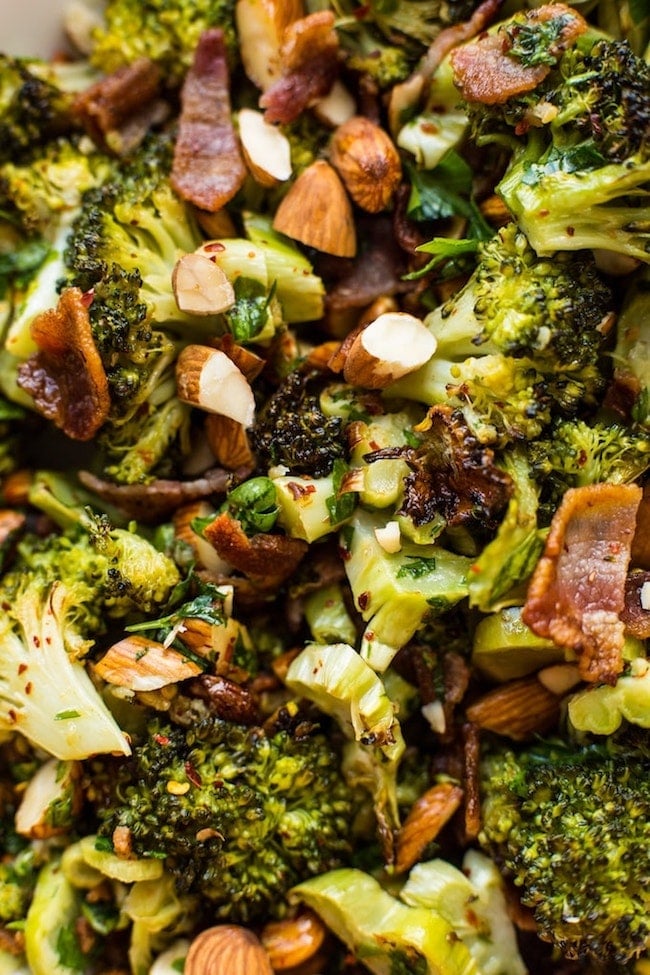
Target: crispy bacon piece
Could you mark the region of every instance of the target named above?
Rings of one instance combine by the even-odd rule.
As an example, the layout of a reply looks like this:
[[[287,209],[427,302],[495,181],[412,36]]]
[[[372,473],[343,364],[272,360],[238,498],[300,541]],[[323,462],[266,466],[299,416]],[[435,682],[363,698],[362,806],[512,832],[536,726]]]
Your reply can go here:
[[[237,570],[247,576],[258,590],[273,592],[284,583],[296,569],[308,550],[307,542],[282,535],[259,534],[249,537],[244,532],[239,521],[233,518],[226,512],[215,518],[213,522],[204,528],[204,536],[213,546],[219,555]]]
[[[577,653],[580,676],[584,681],[614,683],[622,668],[622,649],[624,637],[624,625],[620,617],[624,608],[625,586],[637,510],[641,499],[641,488],[633,485],[595,484],[568,490],[553,519],[544,552],[532,577],[522,615],[523,620],[537,635],[550,638],[560,646],[572,648]]]
[[[162,75],[159,67],[148,58],[140,58],[132,64],[119,69],[91,86],[76,97],[73,108],[82,125],[94,141],[103,148],[121,154],[130,151],[137,146],[152,125],[162,122],[169,113],[169,106],[160,96]]]
[[[216,495],[225,495],[227,490],[250,474],[250,469],[240,469],[234,472],[219,468],[214,468],[205,472],[199,477],[188,481],[160,479],[142,484],[118,484],[100,478],[87,471],[80,471],[78,475],[82,484],[101,498],[119,508],[127,517],[132,518],[144,524],[154,523],[169,516],[182,504]]]
[[[62,293],[56,308],[37,315],[31,326],[31,334],[39,350],[18,368],[18,385],[33,398],[35,407],[42,415],[51,420],[71,439],[87,441],[93,437],[106,420],[110,407],[110,398],[108,384],[102,361],[93,339],[88,312],[88,304],[79,288],[66,288]]]
[[[172,185],[181,197],[207,212],[215,212],[222,208],[239,190],[246,176],[246,169],[232,121],[229,88],[229,78],[223,32],[219,29],[209,29],[202,34],[196,49],[193,63],[185,78],[181,93],[181,109],[171,177]]]
[[[407,269],[403,254],[396,244],[391,229],[391,223],[387,218],[381,217],[366,221],[364,232],[367,236],[368,246],[356,257],[342,277],[328,288],[325,300],[328,311],[335,312],[367,307],[376,299],[385,295],[392,295],[409,290],[410,284],[401,279]]]
[[[318,11],[294,22],[285,29],[283,45],[280,52],[282,75],[261,97],[259,103],[264,110],[266,122],[287,124],[293,121],[309,106],[329,92],[338,74],[338,35],[333,28],[335,17],[331,11]]]
[[[472,44],[457,47],[450,56],[455,82],[465,100],[491,105],[504,103],[513,97],[536,88],[552,69],[549,64],[527,65],[508,55],[513,43],[508,34],[501,30],[493,34],[485,34]],[[549,53],[559,58],[564,50],[572,46],[580,35],[587,29],[586,21],[575,11],[563,4],[553,2],[527,12],[526,21],[530,24],[541,23],[563,16],[566,20],[555,44],[549,48]]]

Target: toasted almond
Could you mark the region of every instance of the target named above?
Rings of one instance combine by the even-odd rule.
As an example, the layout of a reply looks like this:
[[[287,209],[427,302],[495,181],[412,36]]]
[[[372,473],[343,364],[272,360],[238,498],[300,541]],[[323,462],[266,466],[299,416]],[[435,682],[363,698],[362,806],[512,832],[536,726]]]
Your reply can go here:
[[[368,306],[362,310],[357,322],[357,326],[361,328],[365,327],[383,314],[399,312],[400,311],[398,303],[394,296],[390,295],[382,295],[377,298]]]
[[[536,675],[541,684],[554,694],[562,696],[581,682],[581,678],[577,664],[569,663],[558,663],[546,667],[539,671]]]
[[[295,968],[310,959],[320,948],[325,938],[325,928],[319,917],[312,911],[306,909],[294,918],[288,918],[266,924],[261,933],[261,942],[268,954],[273,970],[277,972]]]
[[[356,114],[357,107],[354,97],[338,78],[327,95],[319,99],[312,107],[313,114],[324,124],[333,128],[342,125]]]
[[[172,519],[175,537],[189,546],[193,553],[197,568],[204,569],[216,575],[227,572],[229,568],[228,563],[219,557],[213,547],[193,529],[192,524],[195,519],[201,519],[217,515],[215,510],[207,501],[201,500],[182,505],[174,513]]]
[[[488,692],[467,708],[467,719],[477,727],[503,735],[517,741],[524,741],[539,733],[543,733],[552,729],[556,723],[560,712],[561,697],[548,690],[536,677],[519,679],[500,685]]]
[[[94,673],[109,684],[127,688],[134,691],[152,691],[189,678],[201,673],[201,668],[174,649],[139,635],[131,634],[110,647],[105,654],[94,666]]]
[[[254,456],[250,446],[246,432],[242,424],[225,415],[211,414],[205,420],[205,431],[211,450],[219,464],[229,470],[236,470],[241,467],[254,466]]]
[[[235,14],[239,45],[239,52],[246,75],[260,90],[265,91],[280,78],[282,71],[280,54],[285,30],[290,24],[305,14],[302,0],[237,0]]]
[[[275,230],[316,249],[339,257],[353,257],[356,253],[356,232],[351,204],[341,181],[333,167],[324,160],[316,160],[300,174],[278,206],[273,223]]]
[[[401,535],[399,525],[397,521],[389,521],[382,527],[374,529],[375,536],[380,546],[389,554],[393,554],[401,550]]]
[[[500,227],[511,221],[512,217],[503,200],[494,193],[480,203],[480,210],[485,219],[492,225],[496,227]]]
[[[184,975],[273,975],[273,970],[267,953],[260,941],[252,931],[241,926],[225,924],[206,929],[191,942],[184,966]]]
[[[309,349],[306,356],[304,365],[323,370],[328,369],[330,361],[337,352],[341,343],[335,340],[331,340],[322,343]]]
[[[28,782],[15,815],[15,829],[18,834],[33,839],[44,839],[65,833],[69,824],[52,814],[58,807],[59,811],[69,804],[70,815],[80,811],[83,801],[80,785],[82,764],[75,761],[62,761],[52,758],[42,764]]]
[[[214,341],[213,346],[221,351],[231,359],[250,383],[260,374],[266,364],[263,358],[244,346],[237,344],[229,332]]]
[[[26,469],[21,469],[10,472],[2,481],[2,502],[11,506],[20,506],[28,503],[29,495],[34,479],[33,471]]]
[[[340,354],[344,357],[343,374],[347,383],[372,389],[381,389],[425,364],[435,352],[436,339],[420,319],[403,312],[389,312],[381,315],[363,328],[357,329],[348,342],[344,341]]]
[[[272,187],[290,178],[292,173],[291,158],[291,149],[289,141],[279,128],[267,122],[262,113],[251,109],[245,108],[240,110],[238,115],[239,133],[244,157],[250,172],[256,182],[265,187]]]
[[[255,403],[252,389],[242,372],[225,353],[207,346],[195,345],[188,345],[181,352],[176,363],[176,377],[178,397],[182,401],[211,413],[226,415],[248,428],[252,425],[255,413]]]
[[[341,177],[351,197],[366,212],[377,213],[388,207],[401,180],[402,170],[399,154],[390,137],[380,126],[363,116],[354,116],[334,131],[330,147],[330,161]]]
[[[237,229],[229,212],[224,208],[214,212],[205,211],[198,208],[194,208],[196,219],[201,229],[208,238],[213,239],[237,237]]]
[[[0,549],[6,550],[10,542],[15,539],[25,526],[26,522],[26,517],[23,513],[9,509],[0,509]]]
[[[428,844],[436,838],[443,827],[460,807],[463,797],[462,787],[450,782],[442,782],[427,790],[412,806],[397,836],[395,867],[396,872],[401,873],[411,868],[418,860]]]
[[[172,273],[172,286],[177,305],[181,311],[199,316],[207,316],[222,313],[231,307],[235,302],[235,295],[233,287],[218,264],[201,253],[184,254],[176,263]]]

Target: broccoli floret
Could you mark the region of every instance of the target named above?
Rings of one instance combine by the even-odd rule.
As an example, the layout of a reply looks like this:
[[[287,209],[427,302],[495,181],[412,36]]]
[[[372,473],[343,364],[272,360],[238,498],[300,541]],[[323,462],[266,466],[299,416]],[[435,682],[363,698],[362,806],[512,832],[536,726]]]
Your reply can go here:
[[[178,87],[190,65],[200,35],[209,28],[221,28],[224,32],[227,49],[233,65],[237,58],[237,42],[234,23],[235,0],[168,0],[109,0],[104,11],[104,23],[93,31],[90,61],[96,67],[108,74],[145,56],[160,66],[167,84]]]
[[[621,423],[598,421],[588,422],[579,419],[569,420],[558,419],[542,439],[529,445],[529,453],[536,478],[543,484],[546,492],[550,491],[558,503],[565,491],[571,488],[602,482],[619,483],[631,483],[643,474],[650,464],[650,437],[647,432],[636,430]]]
[[[606,745],[539,745],[518,753],[507,751],[488,754],[482,765],[482,844],[519,888],[522,903],[533,910],[541,939],[552,941],[569,958],[595,956],[605,961],[626,962],[648,947],[650,936],[650,865],[647,854],[650,829],[647,813],[650,801],[650,760],[646,738],[639,738],[638,745],[610,742]]]
[[[163,858],[180,891],[199,892],[218,917],[247,921],[281,911],[283,897],[291,886],[346,859],[350,851],[349,826],[353,808],[352,797],[339,772],[339,757],[321,734],[298,740],[285,730],[268,735],[261,729],[208,718],[185,728],[161,718],[151,722],[144,736],[134,741],[132,757],[107,770],[107,793],[98,804],[99,835],[110,841],[116,829],[128,829],[134,853],[139,856]]]
[[[291,474],[306,474],[315,477],[324,477],[331,472],[335,461],[344,456],[345,450],[342,435],[343,423],[340,417],[327,416],[321,411],[317,392],[320,373],[316,370],[298,368],[292,371],[269,398],[260,412],[251,431],[251,441],[257,454],[259,465],[264,469],[283,464]]]
[[[488,241],[479,245],[479,259],[475,271],[462,289],[427,317],[426,324],[437,340],[436,352],[425,366],[389,387],[392,393],[426,403],[448,403],[463,410],[470,428],[481,441],[500,442],[538,437],[555,413],[573,415],[580,408],[595,404],[605,382],[599,364],[604,335],[613,317],[614,298],[610,287],[600,277],[592,257],[586,254],[557,254],[550,258],[539,258],[515,224],[509,224]]]
[[[17,161],[29,150],[71,130],[73,126],[71,109],[72,103],[70,96],[59,87],[49,76],[48,66],[38,61],[24,58],[14,58],[3,53],[0,57],[0,162]]]
[[[537,253],[593,248],[619,252],[650,263],[650,234],[647,205],[650,177],[650,64],[632,52],[627,42],[611,40],[589,30],[558,59],[548,38],[548,72],[536,87],[490,106],[479,100],[467,102],[474,136],[480,145],[495,141],[509,146],[513,151],[511,163],[496,189]],[[503,25],[504,37],[509,37],[503,58],[515,57],[525,65],[530,63],[516,42],[522,24],[517,19]],[[544,50],[534,45],[541,41],[538,35],[533,46],[539,64]],[[553,20],[537,26],[548,29]]]
[[[469,18],[478,5],[477,0],[410,0],[398,3],[373,2],[361,4],[355,0],[344,0],[333,5],[341,15],[337,25],[348,68],[369,75],[382,90],[406,79],[428,47],[441,30]]]
[[[89,531],[78,526],[65,534],[39,537],[28,534],[19,542],[16,560],[0,581],[2,667],[0,671],[0,729],[20,732],[26,739],[58,758],[72,759],[103,751],[127,753],[129,745],[94,686],[82,662],[97,635],[105,630],[107,617],[117,618],[163,605],[179,578],[175,565],[140,536],[122,529],[111,530],[105,519],[100,517],[89,523]]]

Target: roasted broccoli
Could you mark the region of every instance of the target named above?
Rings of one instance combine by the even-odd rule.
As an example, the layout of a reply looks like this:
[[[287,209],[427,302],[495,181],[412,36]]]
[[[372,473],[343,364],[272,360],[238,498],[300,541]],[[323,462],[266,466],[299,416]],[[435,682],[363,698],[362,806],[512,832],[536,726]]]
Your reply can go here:
[[[425,366],[389,387],[392,393],[429,404],[446,403],[461,408],[471,429],[480,440],[494,442],[536,438],[556,413],[572,415],[581,407],[594,406],[605,382],[599,364],[607,327],[613,322],[613,292],[598,273],[591,256],[562,254],[547,258],[539,258],[515,224],[509,224],[479,248],[478,266],[464,287],[427,317],[426,324],[437,339],[437,350]]]
[[[234,0],[190,0],[180,3],[175,0],[109,0],[103,12],[103,23],[93,31],[90,62],[107,74],[146,56],[160,66],[168,85],[178,86],[191,62],[200,34],[209,28],[221,28],[224,32],[227,46],[233,64],[238,56],[234,22]]]
[[[55,757],[73,759],[104,751],[128,753],[128,741],[112,717],[82,662],[97,635],[104,631],[107,619],[150,611],[163,604],[180,577],[174,563],[137,534],[123,529],[113,529],[102,515],[66,533],[41,537],[27,533],[18,544],[16,558],[0,581],[0,603],[3,608],[1,627],[3,664],[0,677],[0,729],[20,734]]]
[[[16,162],[32,148],[74,129],[71,97],[56,84],[50,66],[35,59],[14,58],[2,53],[0,57],[0,163],[11,161]]]
[[[650,767],[647,734],[639,733],[633,741],[606,739],[594,744],[545,743],[520,751],[496,751],[488,753],[482,765],[482,847],[494,857],[519,890],[522,903],[532,909],[541,939],[551,941],[569,958],[597,957],[609,963],[630,961],[647,948],[650,938],[650,865],[647,854],[649,837]]]
[[[96,810],[100,821],[99,836],[109,847],[117,831],[128,830],[134,855],[164,859],[166,868],[175,876],[178,890],[199,892],[216,916],[245,922],[282,910],[283,897],[292,885],[344,861],[350,853],[350,821],[354,806],[353,799],[339,772],[339,757],[321,733],[300,740],[284,730],[268,735],[260,728],[243,726],[207,716],[184,727],[161,718],[151,721],[144,736],[133,741],[133,757],[106,768],[106,792],[99,790]]]
[[[14,819],[19,802],[19,794],[16,787],[18,783],[5,774],[0,784],[0,842],[3,853],[0,863],[0,930],[11,924],[23,922],[32,896],[39,867],[39,861],[36,850],[30,842],[16,832]],[[15,761],[16,757],[6,745],[2,752],[3,762]]]
[[[257,454],[259,466],[264,470],[277,465],[283,465],[291,474],[306,474],[316,477],[323,477],[331,472],[335,461],[344,456],[345,450],[342,434],[343,424],[340,417],[325,415],[320,408],[318,396],[320,375],[317,370],[295,368],[271,395],[259,412],[251,433],[251,440]]]
[[[348,67],[354,71],[369,75],[382,90],[404,80],[411,72],[428,47],[441,30],[468,19],[479,4],[476,0],[408,0],[398,3],[386,3],[379,0],[364,4],[354,0],[339,0],[332,5],[340,16],[337,25]]]
[[[650,179],[650,65],[641,57],[633,53],[628,43],[603,37],[601,33],[578,24],[570,42],[557,43],[568,17],[580,17],[559,6],[556,18],[535,18],[534,12],[517,14],[500,26],[504,73],[513,61],[526,80],[516,94],[505,91],[485,98],[477,91],[465,91],[474,137],[481,146],[495,141],[510,148],[513,154],[506,172],[496,189],[537,253],[551,254],[558,250],[604,249],[650,262],[650,232],[648,220],[648,186]],[[481,45],[493,42],[477,40],[477,67]],[[463,69],[457,68],[461,85]]]

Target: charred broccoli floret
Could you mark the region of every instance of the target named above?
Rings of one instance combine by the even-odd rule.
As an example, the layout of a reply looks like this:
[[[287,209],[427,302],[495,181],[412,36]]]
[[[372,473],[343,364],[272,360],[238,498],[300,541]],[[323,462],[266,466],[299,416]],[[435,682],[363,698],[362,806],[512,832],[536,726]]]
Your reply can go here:
[[[343,422],[340,417],[325,415],[320,408],[317,390],[319,377],[319,371],[299,368],[292,371],[269,398],[258,416],[250,435],[262,469],[284,464],[289,473],[324,477],[331,472],[335,461],[344,456],[345,448],[342,436]]]
[[[482,844],[518,886],[522,903],[533,910],[540,936],[556,945],[569,958],[597,957],[606,962],[627,962],[649,946],[650,940],[650,864],[647,853],[649,847],[650,761],[647,738],[639,736],[637,743],[609,740],[607,744],[587,744],[580,746],[544,744],[520,752],[508,751],[492,753],[484,760],[482,770]]]
[[[234,23],[235,0],[173,0],[109,0],[104,11],[104,22],[94,31],[91,62],[101,70],[109,73],[144,56],[158,64],[162,70],[167,84],[178,85],[190,64],[201,33],[209,28],[219,27],[224,31],[227,47],[234,63],[237,47]]]
[[[349,827],[354,801],[339,772],[339,758],[321,733],[301,740],[282,730],[268,736],[261,728],[243,726],[208,717],[186,728],[160,718],[151,722],[145,735],[133,743],[133,756],[108,770],[108,795],[102,795],[97,808],[100,838],[109,843],[116,829],[128,829],[133,850],[137,856],[163,858],[180,891],[200,893],[219,917],[247,921],[280,911],[285,893],[295,884],[345,861],[350,851]]]
[[[0,58],[0,162],[16,161],[33,147],[39,145],[68,131],[73,127],[70,96],[48,77],[48,66],[38,61],[24,58],[16,58],[3,54]]]
[[[540,73],[522,86],[523,92],[495,97],[491,104],[476,91],[465,92],[473,131],[478,144],[499,143],[512,149],[511,163],[496,189],[535,250],[540,254],[594,248],[619,252],[650,263],[650,235],[647,206],[650,177],[650,64],[632,51],[627,42],[609,39],[583,25],[576,28],[572,41],[558,44],[557,26],[561,33],[567,18],[579,16],[559,6],[557,17],[535,19],[534,12],[516,14],[500,27],[503,63],[516,61],[519,70]],[[482,45],[493,43],[480,38],[475,42],[478,65]]]

